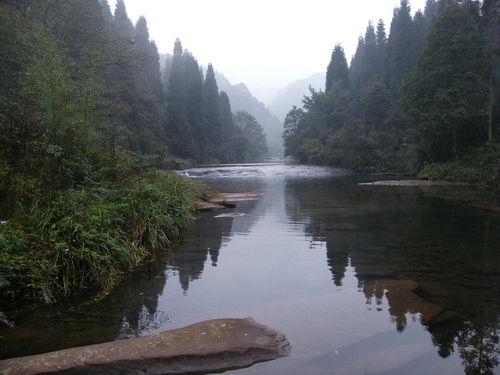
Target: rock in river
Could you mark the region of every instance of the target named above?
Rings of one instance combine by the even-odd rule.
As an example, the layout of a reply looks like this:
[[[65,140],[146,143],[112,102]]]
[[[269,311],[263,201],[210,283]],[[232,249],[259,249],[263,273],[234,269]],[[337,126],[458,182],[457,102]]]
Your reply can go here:
[[[50,353],[0,361],[0,375],[66,374],[163,374],[203,374],[247,367],[259,362],[272,360],[288,355],[290,346],[284,335],[268,327],[257,324],[253,319],[223,319],[203,322],[179,329],[154,334],[146,336],[83,347],[68,349]]]

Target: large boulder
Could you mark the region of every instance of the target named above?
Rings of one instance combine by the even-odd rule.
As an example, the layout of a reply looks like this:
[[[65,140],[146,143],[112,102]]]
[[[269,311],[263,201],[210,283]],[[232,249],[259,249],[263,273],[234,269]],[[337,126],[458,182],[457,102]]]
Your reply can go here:
[[[253,319],[224,319],[202,322],[183,328],[131,339],[111,342],[83,347],[68,349],[50,353],[0,361],[0,374],[6,375],[65,374],[104,374],[108,375],[119,374],[203,374],[247,367],[259,362],[272,360],[288,355],[289,344],[284,335],[268,327],[257,324]]]

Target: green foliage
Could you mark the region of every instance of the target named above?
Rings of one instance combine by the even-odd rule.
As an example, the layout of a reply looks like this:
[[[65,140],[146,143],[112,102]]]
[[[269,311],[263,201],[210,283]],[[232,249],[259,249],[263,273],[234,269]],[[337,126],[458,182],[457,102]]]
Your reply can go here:
[[[326,79],[326,91],[330,91],[334,83],[341,85],[344,89],[349,87],[349,70],[347,62],[343,48],[340,45],[336,45],[332,53],[330,64],[328,65]]]
[[[204,145],[205,118],[202,74],[195,59],[180,48],[179,69],[169,75],[171,92],[175,89],[173,82],[177,80],[184,91],[180,121],[167,121],[165,114],[177,96],[172,94],[167,105],[161,77],[157,47],[150,38],[146,20],[140,17],[135,27],[128,17],[124,1],[118,0],[114,16],[105,0],[74,0],[60,1],[40,0],[0,2],[0,193],[0,220],[8,220],[8,224],[0,224],[0,298],[2,303],[27,299],[48,302],[106,291],[127,271],[156,251],[170,248],[191,222],[193,205],[201,189],[173,174],[149,171],[170,168],[175,156],[202,158],[208,154],[208,149],[198,153],[196,147],[185,148],[184,137]]]
[[[500,187],[500,144],[494,148],[486,147],[481,147],[474,149],[466,155],[461,158],[445,163],[438,164],[436,163],[427,164],[419,173],[419,178],[423,179],[449,181],[479,184]]]
[[[141,262],[152,252],[169,250],[172,245],[190,225],[198,189],[193,182],[184,179],[173,173],[153,172],[142,178],[132,178],[121,184],[101,184],[59,193],[55,200],[47,203],[37,202],[19,212],[5,225],[0,226],[0,267],[2,274],[0,281],[0,296],[11,299],[26,297],[48,303],[92,292],[105,292],[114,286],[120,275]]]
[[[233,152],[240,161],[258,161],[263,159],[268,153],[266,138],[262,127],[253,116],[246,112],[242,111],[237,111],[234,116],[235,131],[231,144],[234,148]]]
[[[400,7],[395,9],[390,29],[390,33],[387,44],[387,51],[385,65],[385,80],[388,86],[393,90],[397,92],[399,90],[401,82],[405,77],[413,68],[418,57],[418,49],[414,42],[419,38],[414,34],[413,21],[411,15],[410,5],[408,0],[401,0]]]
[[[175,134],[170,143],[170,148],[177,156],[199,162],[243,162],[252,160],[253,156],[241,148],[243,140],[240,136],[241,130],[234,124],[230,101],[226,93],[219,90],[213,66],[209,64],[204,76],[194,56],[182,47],[180,40],[175,41],[173,55],[168,58],[164,71],[164,91],[166,95],[165,111],[167,116],[166,121],[166,126],[168,134]],[[260,143],[261,139],[247,139],[251,143]],[[245,137],[252,135],[248,133]],[[257,138],[261,136],[256,133]]]
[[[452,3],[445,8],[435,22],[427,40],[427,46],[415,69],[403,87],[403,101],[405,108],[416,124],[417,139],[424,161],[444,162],[463,154],[472,146],[486,140],[487,116],[488,105],[487,64],[485,57],[485,40],[474,17],[464,6]]]
[[[489,32],[489,45],[483,28],[494,29],[496,16],[485,2],[482,14],[477,1],[429,0],[424,13],[418,11],[412,19],[408,0],[402,0],[400,6],[394,10],[390,34],[387,39],[384,22],[380,21],[376,28],[370,23],[364,36],[359,39],[358,47],[349,68],[349,87],[342,83],[345,70],[341,46],[336,47],[327,70],[326,92],[313,92],[303,100],[303,108],[293,108],[285,119],[283,135],[286,155],[305,163],[325,164],[348,168],[356,171],[397,172],[414,175],[426,164],[433,163],[422,171],[423,176],[491,183],[497,174],[492,168],[497,167],[494,157],[484,159],[476,157],[470,150],[487,142],[486,133],[495,134],[496,82],[495,73],[500,67],[493,53],[497,33]],[[484,160],[484,165],[478,166],[478,160]],[[451,162],[442,166],[434,163]]]

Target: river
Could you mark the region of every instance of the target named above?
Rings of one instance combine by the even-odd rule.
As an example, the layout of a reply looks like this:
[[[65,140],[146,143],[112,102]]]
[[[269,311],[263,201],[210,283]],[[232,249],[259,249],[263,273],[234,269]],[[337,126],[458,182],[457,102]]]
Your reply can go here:
[[[127,278],[114,292],[98,303],[81,307],[71,312],[45,311],[30,312],[18,320],[15,327],[0,329],[0,357],[6,358],[146,334],[214,318],[251,317],[286,334],[292,345],[291,356],[229,373],[245,375],[310,374],[385,374],[500,374],[498,332],[500,324],[500,215],[445,198],[450,195],[435,188],[388,188],[356,185],[366,180],[335,169],[278,164],[255,164],[196,168],[185,171],[190,177],[203,181],[224,192],[261,192],[262,198],[226,211],[234,216],[215,218],[222,212],[207,212],[199,215],[187,239],[171,257],[159,259]]]

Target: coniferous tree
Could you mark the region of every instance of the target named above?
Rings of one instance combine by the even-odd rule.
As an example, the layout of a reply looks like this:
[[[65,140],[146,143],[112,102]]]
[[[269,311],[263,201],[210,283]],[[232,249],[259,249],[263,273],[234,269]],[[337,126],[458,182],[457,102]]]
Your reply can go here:
[[[212,64],[209,64],[206,72],[204,84],[204,100],[206,108],[205,112],[206,116],[207,135],[212,148],[211,152],[214,158],[218,158],[221,156],[217,146],[223,141],[219,93],[214,71]]]
[[[384,20],[380,19],[377,25],[376,37],[377,53],[377,72],[379,77],[383,77],[385,73],[385,60],[387,48],[387,37],[385,25]]]
[[[169,83],[170,76],[172,65],[172,55],[168,54],[166,57],[161,76],[162,76],[163,94],[164,98],[165,97],[167,96]]]
[[[111,11],[111,9],[107,0],[99,0],[99,3],[101,8],[102,16],[106,25],[107,26],[111,26],[113,23],[113,15]]]
[[[359,90],[361,83],[361,77],[363,68],[363,64],[365,51],[365,40],[363,37],[359,37],[357,47],[354,55],[351,62],[349,72],[349,77],[351,86],[355,91]]]
[[[124,0],[117,0],[114,15],[114,27],[117,33],[123,38],[130,40],[132,40],[134,33],[134,26],[128,16]]]
[[[417,11],[413,19],[413,40],[412,44],[414,48],[414,52],[415,56],[419,57],[423,51],[425,46],[425,43],[427,35],[427,22],[424,15],[421,11]]]
[[[466,157],[459,161],[471,166],[471,170],[480,174],[485,167],[493,177],[497,158],[494,147],[486,153],[483,149],[481,163],[476,153],[468,151],[470,147],[481,144],[499,125],[493,126],[500,113],[500,102],[496,99],[500,69],[497,50],[483,43],[486,35],[500,45],[498,16],[500,9],[499,1],[485,0],[481,14],[476,0],[427,0],[425,13],[418,11],[412,19],[408,1],[403,0],[400,7],[395,9],[389,39],[385,33],[384,23],[379,22],[375,37],[373,27],[369,26],[365,35],[360,39],[349,69],[351,90],[341,90],[327,79],[328,92],[312,92],[304,101],[303,109],[293,109],[286,118],[284,135],[285,152],[302,162],[321,164],[326,163],[358,170],[400,170],[412,174],[418,172],[424,163],[447,161],[465,154]],[[491,4],[496,4],[496,13],[492,14],[490,8]],[[404,83],[404,96],[399,90]],[[450,16],[450,9],[455,9],[455,14]],[[456,167],[451,164],[444,169]],[[488,96],[488,77],[490,91]]]
[[[402,80],[410,71],[414,66],[416,59],[413,43],[413,27],[410,6],[408,0],[401,0],[400,7],[394,10],[387,47],[386,74],[386,81],[389,87],[394,91],[398,91]]]
[[[352,63],[352,70],[351,74],[353,85],[353,89],[358,93],[363,87],[370,86],[375,81],[379,79],[380,68],[378,64],[379,56],[379,48],[377,44],[377,37],[373,25],[369,22],[364,38],[360,38],[360,41]]]
[[[159,102],[163,102],[163,91],[162,86],[158,51],[155,43],[150,38],[146,20],[144,17],[140,17],[135,27],[134,42],[134,49],[138,54],[141,79],[144,79],[144,84],[151,95]]]
[[[489,105],[488,128],[488,140],[491,145],[494,140],[499,138],[500,124],[500,2],[497,0],[485,0],[483,4],[482,11],[484,16],[483,27],[487,36],[487,54],[489,62],[489,78],[490,98]]]
[[[198,63],[191,53],[184,51],[184,58],[186,81],[186,92],[187,98],[186,108],[188,115],[188,120],[193,133],[193,137],[195,144],[195,157],[199,160],[205,160],[208,156],[210,148],[208,144],[207,131],[205,115],[205,106],[203,92],[203,76]]]
[[[233,148],[231,143],[235,135],[235,125],[233,120],[233,116],[229,99],[228,95],[222,91],[219,96],[220,96],[221,125],[225,140],[219,146],[221,149],[221,155],[224,155],[223,161],[228,162],[235,160],[235,156],[238,152],[238,150]]]
[[[145,153],[149,153],[163,149],[162,145],[165,141],[165,135],[161,126],[162,120],[161,106],[163,101],[163,93],[161,81],[158,52],[155,44],[150,39],[146,18],[140,17],[137,22],[134,31],[134,36],[133,51],[137,60],[134,72],[133,90],[134,100],[133,105],[132,120],[136,125],[136,131],[134,143],[137,144],[137,149]]]
[[[349,86],[349,70],[347,62],[345,55],[344,50],[341,45],[336,45],[332,53],[331,60],[329,64],[327,69],[326,80],[326,91],[330,91],[333,84],[337,84],[344,89],[347,89]]]
[[[363,57],[361,64],[361,70],[360,79],[362,82],[363,86],[367,86],[371,84],[378,79],[378,71],[377,67],[378,53],[377,39],[374,27],[373,27],[372,23],[369,23],[365,35],[365,43]]]
[[[169,77],[169,88],[166,99],[167,107],[168,135],[173,152],[180,157],[189,158],[195,156],[195,148],[192,130],[189,121],[189,117],[187,109],[186,74],[184,54],[182,45],[179,39],[177,39],[174,46],[171,71]]]
[[[469,147],[485,140],[487,125],[488,102],[487,65],[484,53],[485,41],[476,18],[463,5],[452,3],[443,9],[430,31],[425,51],[405,86],[403,98],[407,111],[415,121],[420,147],[424,160],[441,162],[450,160],[466,152]]]
[[[432,23],[439,13],[439,6],[438,1],[434,0],[426,0],[426,2],[424,10],[424,15],[426,20],[430,23]]]

